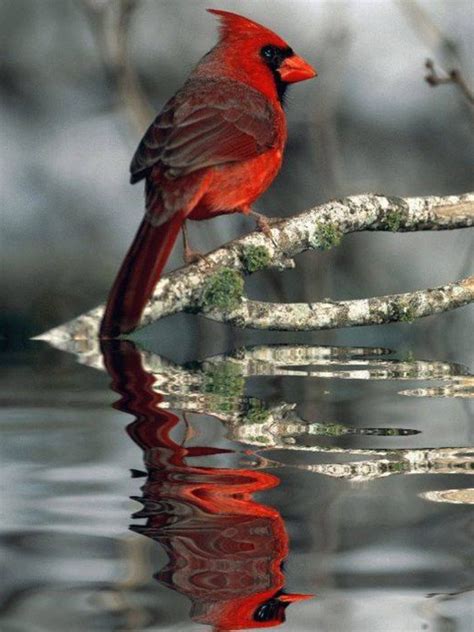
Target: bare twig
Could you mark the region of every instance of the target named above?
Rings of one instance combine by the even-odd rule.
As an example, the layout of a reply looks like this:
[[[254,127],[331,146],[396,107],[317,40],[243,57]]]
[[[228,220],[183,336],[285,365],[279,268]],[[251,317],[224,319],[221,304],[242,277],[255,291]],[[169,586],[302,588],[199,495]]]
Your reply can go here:
[[[422,7],[416,0],[396,0],[401,11],[406,14],[413,27],[429,47],[442,55],[444,60],[451,65],[455,63],[456,65],[460,63],[460,59],[456,42],[450,38],[440,29],[431,16],[429,12]]]
[[[426,82],[431,86],[434,87],[445,84],[452,84],[457,85],[469,103],[474,106],[474,93],[467,84],[462,75],[461,71],[457,69],[453,69],[447,72],[443,72],[443,74],[439,74],[432,59],[427,59],[424,66],[427,68],[428,72],[425,77]]]
[[[461,69],[462,63],[457,43],[443,32],[434,21],[429,12],[420,6],[416,0],[398,0],[398,4],[401,10],[406,14],[416,31],[442,62],[445,67],[453,69],[440,75],[436,70],[434,63],[430,58],[425,63],[428,73],[424,76],[427,83],[433,87],[445,84],[456,84],[467,101],[464,102],[474,105],[474,94],[466,82]]]

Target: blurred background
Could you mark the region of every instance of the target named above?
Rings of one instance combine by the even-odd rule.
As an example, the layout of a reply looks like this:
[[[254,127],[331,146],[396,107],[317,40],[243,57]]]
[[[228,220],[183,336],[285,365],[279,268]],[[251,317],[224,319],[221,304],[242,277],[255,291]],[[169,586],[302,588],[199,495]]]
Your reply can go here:
[[[37,334],[103,302],[144,211],[142,185],[128,185],[128,164],[147,124],[184,81],[191,68],[216,41],[216,20],[204,11],[210,0],[2,0],[0,7],[0,202],[2,210],[1,328],[13,339]],[[465,192],[473,188],[473,116],[465,97],[455,84],[431,88],[424,80],[426,58],[434,59],[439,69],[459,68],[470,85],[474,82],[473,6],[471,0],[238,0],[219,0],[218,7],[241,12],[275,30],[318,69],[318,79],[293,87],[288,101],[289,139],[284,166],[277,180],[258,203],[258,210],[270,216],[287,216],[334,197],[370,191],[403,196]],[[442,284],[472,272],[473,231],[457,232],[403,235],[362,234],[345,237],[342,246],[328,253],[308,253],[300,257],[297,271],[258,274],[248,282],[248,294],[274,300],[315,300],[328,296],[337,299],[363,297]],[[190,225],[193,246],[204,252],[254,227],[251,221],[242,217],[223,217]],[[467,317],[447,315],[424,322],[424,333],[435,344],[440,344],[440,329],[450,319]],[[196,319],[187,319],[188,329],[203,328],[203,334],[226,336],[224,327],[196,324]],[[182,264],[180,244],[169,263],[169,269]]]
[[[240,12],[274,29],[317,68],[319,77],[292,88],[288,102],[289,140],[283,170],[256,209],[270,216],[288,216],[331,198],[369,191],[402,196],[459,193],[473,190],[474,116],[457,85],[429,86],[424,80],[426,58],[433,58],[439,71],[457,68],[474,87],[474,8],[471,0],[40,0],[0,0],[0,193],[1,223],[0,327],[8,353],[0,354],[0,431],[0,556],[4,597],[0,602],[0,628],[6,632],[197,630],[188,617],[189,604],[185,597],[158,584],[152,577],[166,562],[165,551],[151,540],[128,530],[143,480],[130,478],[129,469],[143,468],[143,452],[124,434],[133,412],[117,405],[118,393],[109,390],[110,376],[86,366],[90,362],[25,340],[103,302],[143,214],[143,187],[128,185],[128,164],[147,124],[184,81],[191,68],[216,41],[216,20],[204,11],[209,5]],[[431,464],[422,475],[393,475],[370,481],[340,480],[328,466],[355,460],[353,449],[404,449],[416,461],[426,449],[472,447],[472,376],[465,377],[466,395],[405,397],[399,391],[420,386],[414,360],[472,364],[472,308],[466,307],[414,323],[295,335],[239,331],[189,315],[175,315],[143,333],[149,347],[178,362],[206,357],[241,344],[285,342],[390,347],[398,360],[413,364],[405,382],[385,376],[385,354],[370,373],[362,362],[354,369],[351,352],[341,351],[339,374],[322,365],[318,379],[308,377],[305,364],[297,375],[258,377],[240,386],[266,406],[296,403],[304,420],[362,428],[388,427],[391,435],[308,437],[316,452],[280,451],[266,455],[281,461],[280,484],[260,500],[279,509],[290,538],[291,553],[285,567],[288,591],[316,593],[318,598],[296,605],[282,630],[338,632],[472,631],[472,517],[467,506],[428,501],[421,495],[471,485],[472,452],[446,476]],[[340,247],[324,253],[308,252],[298,258],[296,271],[258,273],[247,280],[248,296],[281,301],[359,298],[443,284],[473,273],[473,230],[412,234],[356,234],[344,237]],[[205,251],[253,228],[251,221],[235,216],[191,224],[192,246]],[[230,440],[218,418],[207,411],[190,416],[197,430],[193,442],[233,449],[238,457],[244,444]],[[181,245],[177,245],[168,268],[181,265]],[[440,383],[422,363],[427,386]],[[310,473],[311,466],[327,463],[325,476]],[[348,448],[344,453],[325,454],[326,445]],[[415,429],[417,435],[399,436],[397,428]]]

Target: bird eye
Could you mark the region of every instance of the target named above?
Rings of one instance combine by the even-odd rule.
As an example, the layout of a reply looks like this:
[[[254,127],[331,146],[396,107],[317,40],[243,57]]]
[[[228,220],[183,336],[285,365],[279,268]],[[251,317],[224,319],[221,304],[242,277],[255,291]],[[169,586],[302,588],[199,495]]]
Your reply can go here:
[[[283,604],[276,598],[271,598],[266,602],[260,605],[255,612],[253,616],[254,620],[260,622],[268,622],[276,619],[280,613],[283,613],[287,604]]]
[[[261,50],[261,54],[265,59],[270,60],[272,59],[275,54],[275,47],[270,45],[263,47]]]

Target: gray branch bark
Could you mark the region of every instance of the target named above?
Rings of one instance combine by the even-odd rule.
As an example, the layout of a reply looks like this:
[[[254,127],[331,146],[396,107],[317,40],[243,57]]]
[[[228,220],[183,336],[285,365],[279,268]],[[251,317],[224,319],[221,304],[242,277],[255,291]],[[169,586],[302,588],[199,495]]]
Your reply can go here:
[[[303,330],[401,321],[406,322],[414,319],[465,305],[474,299],[474,277],[438,288],[410,293],[351,301],[277,305],[248,301],[240,295],[232,308],[218,309],[202,300],[209,280],[225,270],[241,274],[250,274],[258,269],[295,267],[293,257],[309,249],[326,249],[338,245],[343,235],[361,231],[384,231],[401,232],[466,228],[474,225],[474,192],[462,195],[403,198],[371,194],[353,196],[320,205],[272,226],[271,235],[255,232],[229,243],[210,253],[197,263],[177,270],[163,277],[157,285],[153,295],[145,308],[138,329],[164,317],[183,311],[201,312],[209,318],[244,326],[291,330]],[[65,338],[85,339],[97,336],[104,307],[100,306],[57,328],[43,334],[42,339]]]
[[[221,322],[226,322],[236,326],[257,329],[289,331],[306,331],[367,325],[382,324],[392,322],[412,322],[417,319],[463,306],[474,300],[474,275],[464,280],[435,288],[407,293],[382,296],[366,299],[334,302],[330,301],[311,303],[293,303],[283,304],[248,300],[244,298],[236,309],[229,312],[214,310],[205,313],[206,317]]]

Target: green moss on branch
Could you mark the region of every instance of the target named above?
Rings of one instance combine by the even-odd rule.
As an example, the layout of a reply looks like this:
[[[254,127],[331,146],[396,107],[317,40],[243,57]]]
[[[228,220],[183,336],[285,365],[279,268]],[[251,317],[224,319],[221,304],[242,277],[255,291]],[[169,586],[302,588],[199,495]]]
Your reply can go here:
[[[388,211],[385,218],[384,222],[386,226],[389,230],[393,232],[397,232],[404,223],[406,219],[406,214],[402,211],[393,209]]]
[[[270,413],[268,411],[260,400],[253,398],[249,398],[247,402],[245,411],[244,412],[244,418],[245,422],[256,424],[263,423],[268,419]]]
[[[322,223],[322,222],[316,225],[316,230],[313,236],[312,245],[323,250],[328,250],[340,244],[343,234],[336,224],[328,223]]]
[[[409,302],[404,303],[398,302],[392,306],[391,312],[393,317],[395,321],[406,323],[412,323],[416,318],[416,311],[413,306],[411,306]]]
[[[207,278],[205,282],[200,302],[200,306],[204,311],[215,309],[221,310],[227,312],[231,311],[237,307],[240,303],[242,298],[244,286],[244,282],[240,273],[229,268],[224,268]]]
[[[243,391],[245,380],[243,375],[241,366],[239,364],[229,361],[212,364],[206,368],[204,377],[203,390],[206,393],[211,393],[215,395],[224,395],[228,397],[232,397],[241,396]]]
[[[252,273],[265,268],[269,265],[271,259],[268,250],[263,246],[247,245],[242,249],[241,259],[247,273]]]

